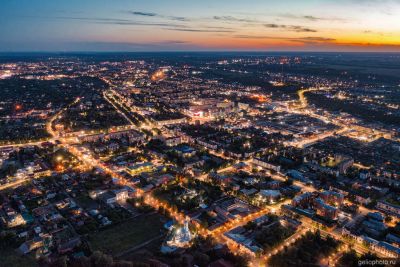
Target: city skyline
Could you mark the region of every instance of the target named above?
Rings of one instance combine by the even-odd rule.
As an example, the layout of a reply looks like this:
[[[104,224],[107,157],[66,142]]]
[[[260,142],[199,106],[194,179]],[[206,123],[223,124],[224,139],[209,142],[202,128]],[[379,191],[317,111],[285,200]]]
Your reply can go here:
[[[3,26],[0,33],[3,37],[0,43],[0,51],[5,52],[32,51],[217,51],[321,51],[396,52],[400,51],[400,28],[396,22],[400,9],[400,1],[287,1],[283,2],[261,1],[206,1],[185,3],[184,1],[150,1],[146,3],[139,1],[80,1],[57,2],[44,0],[39,2],[21,1],[3,3],[3,7],[0,12],[0,21]]]

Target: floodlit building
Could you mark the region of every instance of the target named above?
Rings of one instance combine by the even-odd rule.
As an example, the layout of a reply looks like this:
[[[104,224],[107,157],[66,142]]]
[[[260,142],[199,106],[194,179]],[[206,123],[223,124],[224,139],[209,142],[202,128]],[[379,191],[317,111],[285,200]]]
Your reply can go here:
[[[138,163],[128,167],[127,169],[128,173],[132,175],[136,175],[140,174],[144,172],[151,172],[155,170],[155,166],[150,162],[144,162],[142,163]]]
[[[260,199],[264,202],[268,202],[268,203],[276,201],[281,197],[281,194],[279,190],[261,190],[258,195],[259,195]]]
[[[171,230],[161,248],[161,252],[164,253],[169,253],[173,252],[179,248],[184,248],[189,247],[194,236],[190,231],[188,224],[188,220],[185,220],[185,221],[182,227],[182,225],[176,225],[172,226]]]

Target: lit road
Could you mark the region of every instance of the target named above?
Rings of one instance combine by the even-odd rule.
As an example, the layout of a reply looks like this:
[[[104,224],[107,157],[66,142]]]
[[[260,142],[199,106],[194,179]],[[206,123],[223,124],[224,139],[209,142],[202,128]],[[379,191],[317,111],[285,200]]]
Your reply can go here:
[[[133,125],[135,125],[133,121],[123,112],[120,109],[114,102],[116,102],[116,100],[111,97],[113,96],[108,96],[107,91],[106,91],[102,93],[105,100],[113,106],[116,111],[120,114],[128,121]]]
[[[5,148],[11,147],[15,148],[20,147],[34,146],[42,144],[44,142],[50,142],[54,140],[52,138],[48,138],[43,140],[37,141],[35,141],[23,143],[10,143],[8,144],[0,145],[0,149]]]
[[[306,97],[303,95],[307,92],[318,91],[322,89],[316,88],[309,88],[307,89],[302,89],[297,92],[298,93],[299,101],[299,107],[297,108],[305,108],[309,105],[308,104]]]
[[[31,178],[24,177],[26,178],[19,179],[15,181],[6,183],[1,185],[0,186],[0,191],[2,191],[8,189],[17,187],[31,180],[29,179]]]

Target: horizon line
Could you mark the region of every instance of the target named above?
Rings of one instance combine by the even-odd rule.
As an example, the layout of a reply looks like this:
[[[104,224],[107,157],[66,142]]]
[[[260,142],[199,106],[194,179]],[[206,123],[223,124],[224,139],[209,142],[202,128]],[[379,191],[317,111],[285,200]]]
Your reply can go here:
[[[164,50],[134,51],[135,50],[127,51],[120,51],[108,50],[110,51],[102,50],[90,50],[86,51],[82,50],[56,51],[49,50],[51,51],[42,50],[44,51],[39,51],[31,50],[33,51],[24,50],[19,51],[0,51],[0,54],[4,54],[29,53],[33,54],[46,53],[51,54],[62,53],[66,54],[71,53],[358,53],[369,54],[373,53],[386,54],[384,53],[400,54],[400,51],[383,51],[379,50],[375,51],[345,51],[335,50],[319,51],[297,50]]]

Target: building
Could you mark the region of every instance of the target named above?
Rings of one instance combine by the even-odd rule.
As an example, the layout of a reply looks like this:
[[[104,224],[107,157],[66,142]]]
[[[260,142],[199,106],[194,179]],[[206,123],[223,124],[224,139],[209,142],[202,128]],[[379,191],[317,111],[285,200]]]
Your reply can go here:
[[[65,241],[58,244],[57,249],[58,253],[63,254],[73,251],[75,247],[79,246],[82,242],[81,243],[81,239],[78,235]]]
[[[382,221],[384,220],[382,215],[378,212],[369,212],[367,215],[367,219],[362,222],[362,226],[364,231],[370,236],[374,237],[375,238],[379,238],[384,232],[387,228],[384,222]]]
[[[295,197],[292,200],[291,204],[295,207],[301,205],[303,205],[307,203],[312,199],[313,195],[311,192],[307,192],[303,194]]]
[[[355,239],[358,243],[362,243],[367,244],[369,248],[373,251],[375,251],[382,254],[386,257],[393,258],[399,258],[400,254],[400,248],[399,248],[384,241],[378,241],[370,237],[362,235],[362,236],[355,235],[351,233],[348,229],[344,228],[343,227],[342,234],[343,235]]]
[[[26,223],[26,222],[22,215],[13,211],[7,211],[4,217],[3,215],[1,218],[3,225],[4,225],[8,228],[12,228],[27,224]]]
[[[106,139],[118,139],[122,137],[127,137],[130,143],[139,142],[143,142],[145,139],[144,135],[136,130],[131,129],[129,130],[113,132],[112,132],[107,135],[106,134]]]
[[[338,209],[325,203],[321,198],[316,198],[314,201],[314,206],[316,210],[316,214],[330,220],[334,220],[337,219],[338,213]]]
[[[245,188],[241,189],[240,192],[244,195],[248,197],[255,194],[258,190],[254,188],[249,189]]]
[[[219,149],[218,148],[218,144],[217,144],[213,142],[206,142],[200,139],[196,139],[196,142],[200,145],[208,149],[215,150]]]
[[[108,134],[104,133],[87,135],[83,135],[78,137],[81,142],[92,142],[103,141],[113,139],[118,139],[126,136],[130,143],[137,142],[143,142],[145,139],[143,134],[135,130],[131,129],[128,130],[118,131],[108,133]]]
[[[371,175],[370,174],[367,170],[361,170],[359,174],[359,178],[363,180],[365,180],[369,178],[370,178]]]
[[[204,160],[192,160],[194,161],[185,162],[184,165],[184,169],[187,170],[193,169],[193,168],[202,166],[203,164],[204,166]]]
[[[358,192],[354,192],[355,197],[355,201],[360,204],[367,205],[372,202],[372,200],[370,196],[364,192],[360,191],[356,191]]]
[[[128,173],[134,176],[140,174],[144,172],[151,172],[155,170],[155,166],[150,162],[145,162],[141,163],[138,163],[128,167],[127,170]]]
[[[174,149],[180,156],[185,157],[191,157],[195,155],[196,154],[196,150],[188,146],[179,146],[181,147],[177,147]]]
[[[34,250],[39,248],[43,246],[43,243],[41,239],[33,239],[35,240],[30,240],[23,243],[19,246],[18,251],[23,254],[27,254]]]
[[[238,105],[238,109],[241,110],[248,110],[249,108],[249,104],[245,103],[240,103],[239,101]]]
[[[161,252],[164,253],[169,253],[173,252],[179,248],[184,248],[189,247],[194,236],[190,231],[189,229],[188,222],[186,219],[183,226],[177,225],[171,226],[171,230],[161,248]]]
[[[113,204],[117,202],[123,202],[127,200],[129,196],[128,190],[125,188],[121,188],[123,189],[117,189],[115,190],[102,192],[97,194],[96,197],[97,198],[101,200],[106,204]]]
[[[86,135],[79,136],[79,141],[82,142],[96,142],[102,140],[104,140],[105,136],[107,135],[103,133],[100,134],[96,134]]]
[[[396,235],[389,233],[388,233],[385,238],[389,243],[392,243],[400,245],[400,237]]]
[[[399,248],[388,243],[383,241],[378,241],[372,238],[370,238],[366,236],[362,236],[362,241],[367,244],[370,248],[372,250],[382,254],[387,257],[395,258],[399,258],[400,254],[400,248]]]
[[[399,258],[400,256],[400,248],[383,241],[380,241],[373,249],[379,252],[388,257]]]
[[[243,201],[236,198],[232,198],[234,199],[229,199],[221,203],[215,207],[215,212],[225,220],[231,220],[247,215],[250,211],[249,205]]]
[[[376,208],[384,212],[395,216],[398,218],[400,218],[400,206],[395,204],[389,203],[385,201],[378,201]]]
[[[100,200],[104,202],[104,203],[109,205],[114,203],[116,202],[116,198],[114,197],[116,197],[114,193],[110,191],[106,191],[108,192],[105,192],[98,197]]]
[[[176,119],[164,120],[156,121],[155,124],[160,127],[163,126],[167,126],[169,125],[180,124],[184,123],[188,120],[185,118],[178,118],[180,119]]]
[[[232,183],[232,179],[233,180],[231,175],[220,173],[222,174],[215,173],[211,173],[210,176],[214,182],[215,182],[219,184],[228,185]]]
[[[253,164],[260,167],[270,170],[275,170],[273,171],[279,172],[281,168],[279,165],[274,165],[266,162],[258,158],[253,158],[252,160],[252,164]]]
[[[120,189],[117,189],[112,191],[115,195],[115,200],[118,202],[123,202],[127,200],[129,196],[128,190],[124,188]]]
[[[175,136],[177,137],[173,137],[165,138],[164,141],[165,145],[171,147],[176,146],[182,143],[182,138],[179,136]]]
[[[335,154],[335,161],[338,162],[337,167],[340,174],[345,174],[348,168],[350,168],[354,163],[354,159],[350,157],[338,154]]]
[[[320,193],[319,197],[325,201],[327,203],[332,203],[336,205],[337,206],[341,206],[344,200],[344,195],[340,193],[333,191],[332,191],[328,190],[330,191],[325,191],[321,193]]]
[[[308,178],[304,177],[304,175],[300,172],[296,170],[292,170],[294,169],[287,171],[287,176],[293,179],[297,180],[301,182],[306,183],[310,181]]]
[[[258,195],[262,202],[270,203],[275,202],[281,198],[281,194],[279,190],[260,190],[260,191]]]
[[[103,190],[97,189],[98,190],[93,190],[89,191],[89,197],[93,199],[96,199],[101,195],[107,191]]]
[[[165,184],[173,180],[175,178],[170,174],[165,174],[161,175],[155,178],[153,183],[154,183],[155,186],[159,186],[163,184]]]
[[[282,182],[278,181],[272,180],[274,181],[270,181],[266,183],[266,185],[267,187],[272,189],[276,189],[280,188],[281,184],[281,183]]]

